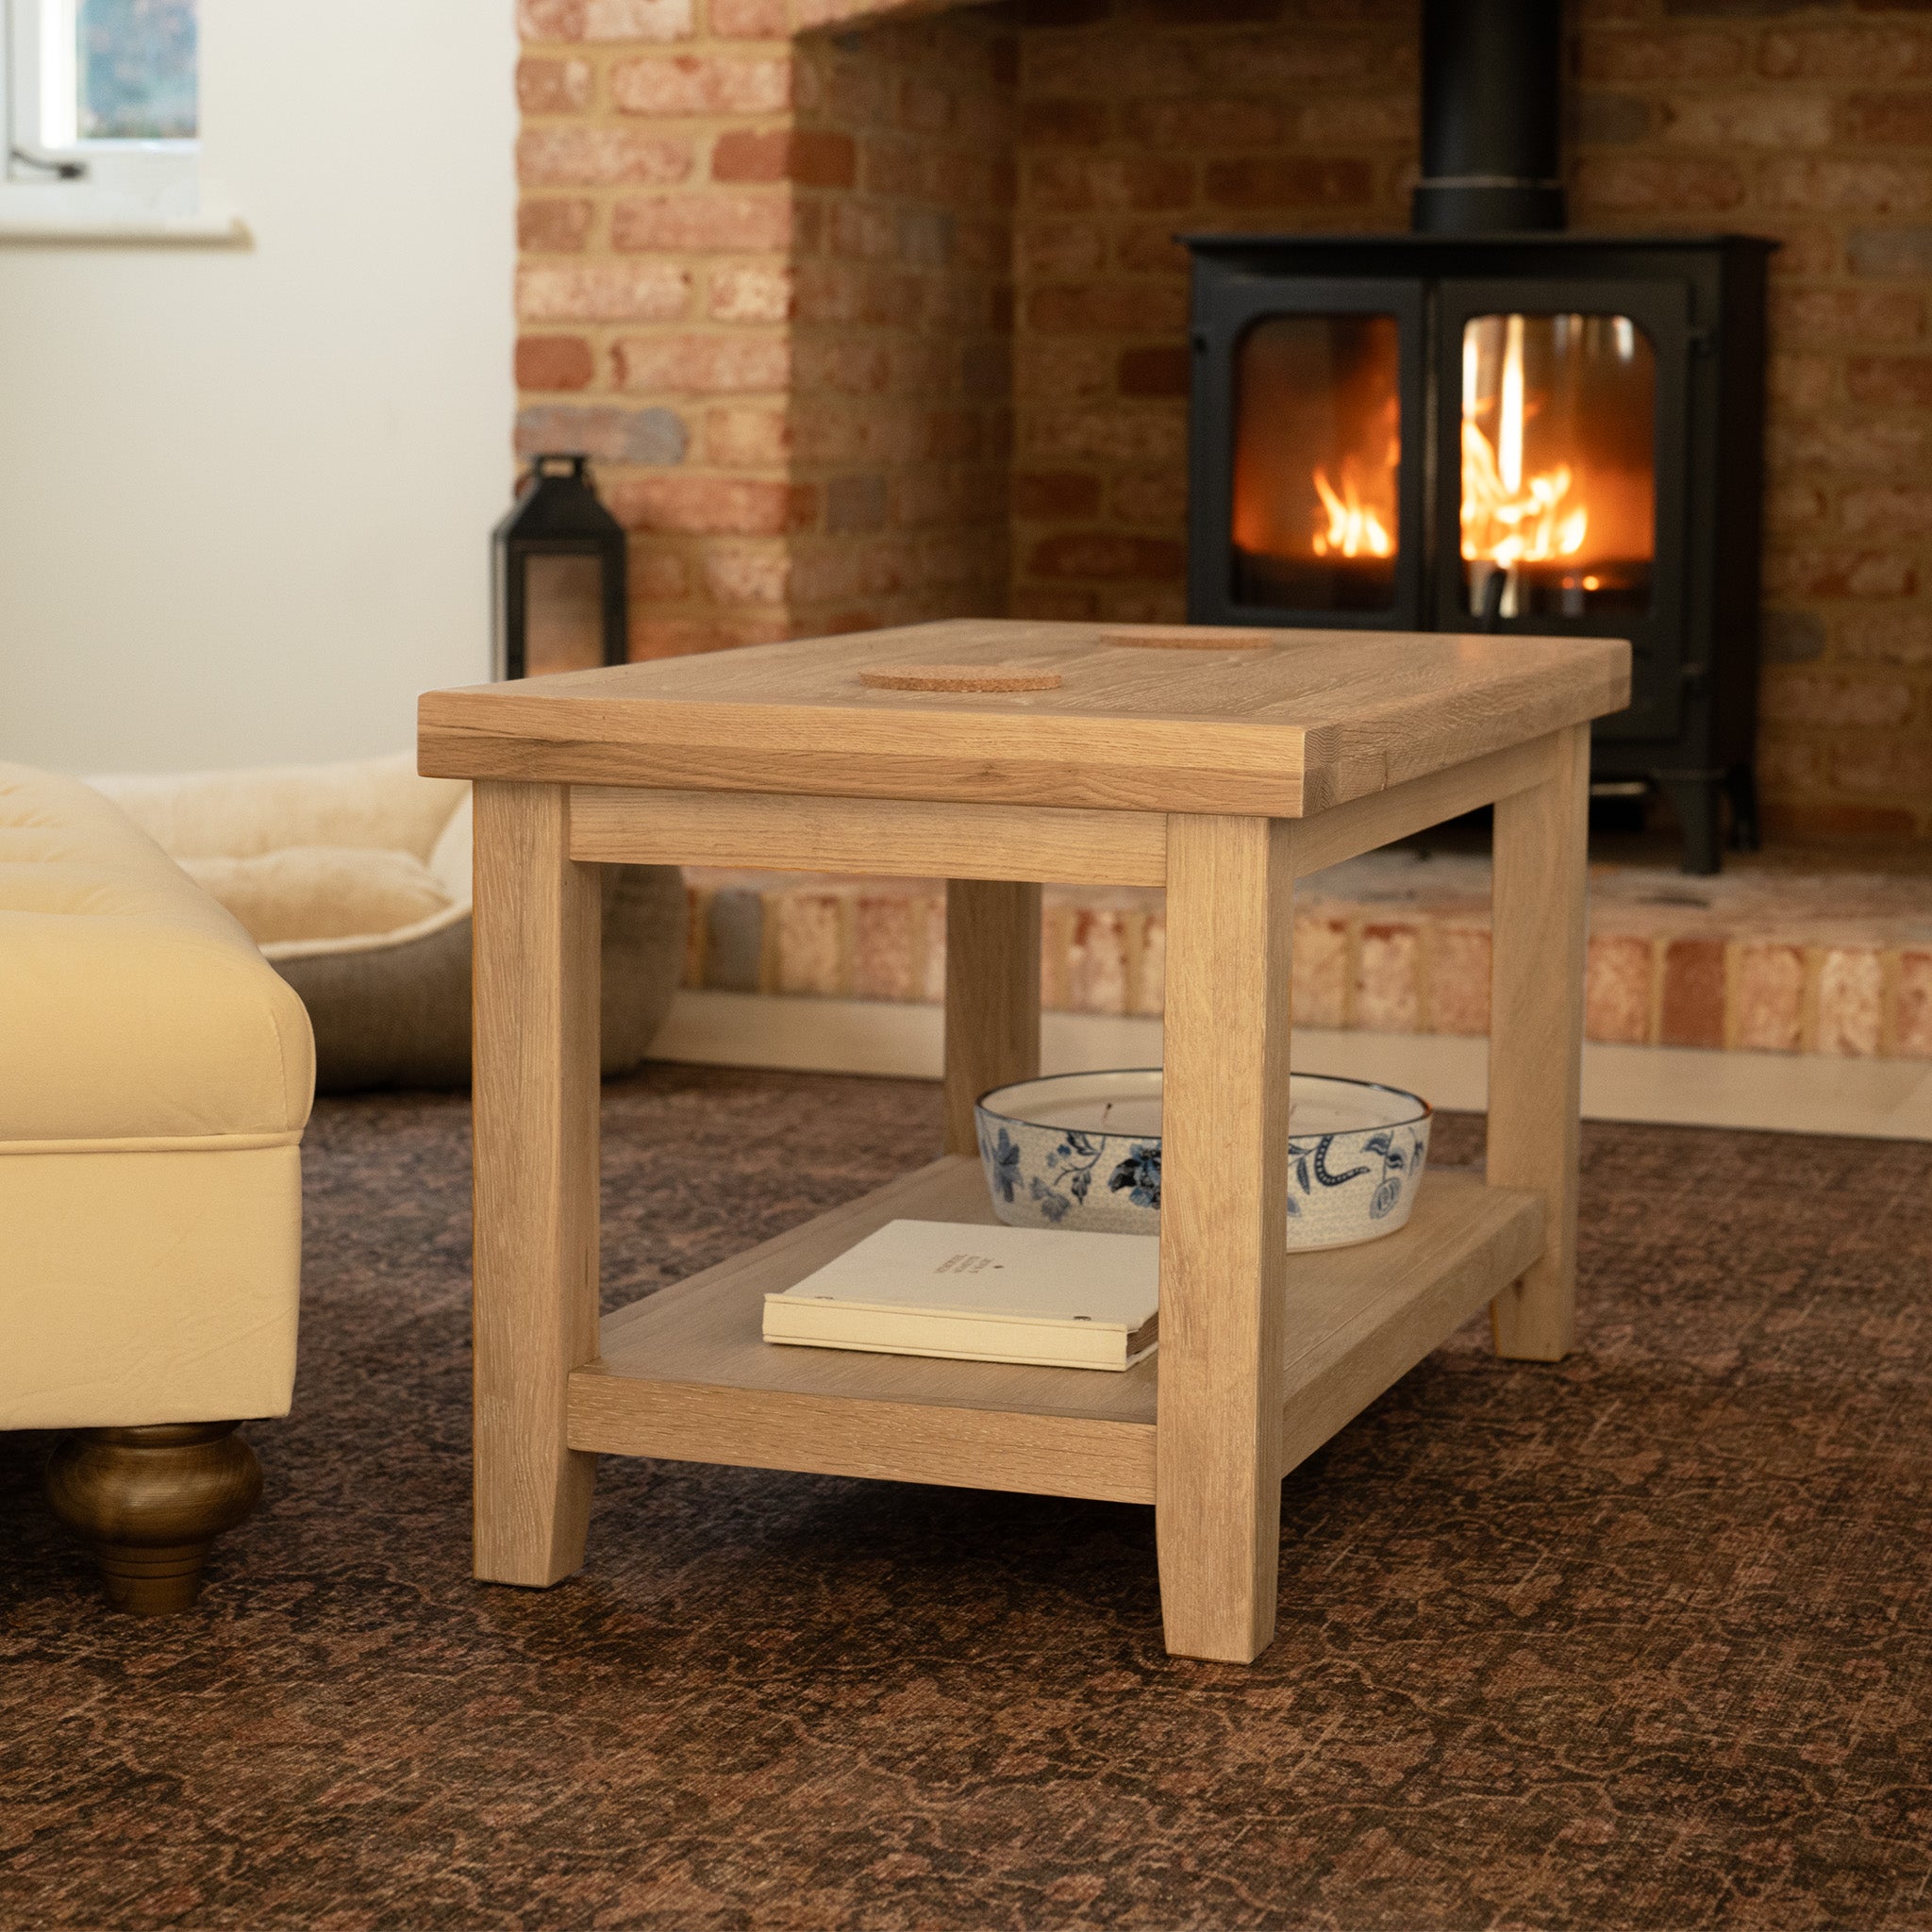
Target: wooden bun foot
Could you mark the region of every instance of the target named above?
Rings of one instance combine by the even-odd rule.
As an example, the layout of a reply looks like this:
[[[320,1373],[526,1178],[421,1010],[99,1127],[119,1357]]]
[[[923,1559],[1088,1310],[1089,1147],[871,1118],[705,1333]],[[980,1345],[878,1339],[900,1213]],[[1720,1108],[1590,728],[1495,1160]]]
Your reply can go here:
[[[46,1474],[46,1494],[55,1513],[91,1541],[98,1555],[109,1601],[118,1608],[143,1615],[174,1614],[192,1607],[200,1591],[206,1560],[215,1537],[243,1521],[255,1507],[262,1489],[259,1462],[235,1422],[88,1429],[66,1435],[56,1445]]]

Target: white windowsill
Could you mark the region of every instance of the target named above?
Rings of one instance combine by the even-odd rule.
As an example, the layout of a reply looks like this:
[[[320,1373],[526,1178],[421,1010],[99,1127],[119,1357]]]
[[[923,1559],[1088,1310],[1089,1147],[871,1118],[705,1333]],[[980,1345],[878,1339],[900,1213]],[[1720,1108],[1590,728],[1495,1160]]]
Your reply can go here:
[[[0,192],[0,245],[48,243],[177,246],[247,247],[253,240],[242,218],[229,213],[199,213],[192,215],[132,215],[119,210],[92,215],[68,209],[40,213],[8,206],[9,197]]]
[[[0,243],[41,243],[227,247],[248,246],[251,235],[216,184],[202,180],[194,154],[142,152],[131,154],[90,154],[87,178],[75,181],[0,181]]]

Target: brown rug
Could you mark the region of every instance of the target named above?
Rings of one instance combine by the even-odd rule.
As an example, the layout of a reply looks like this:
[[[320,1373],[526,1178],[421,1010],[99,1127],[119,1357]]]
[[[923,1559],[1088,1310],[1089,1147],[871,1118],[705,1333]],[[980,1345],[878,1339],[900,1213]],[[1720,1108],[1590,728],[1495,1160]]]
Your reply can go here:
[[[585,1574],[548,1594],[473,1586],[466,1574],[467,1133],[459,1100],[407,1097],[325,1104],[310,1136],[307,1305],[296,1414],[255,1429],[270,1484],[262,1514],[225,1542],[200,1610],[160,1623],[112,1617],[35,1494],[44,1439],[0,1436],[0,1921],[11,1927],[1932,1927],[1932,1146],[1623,1127],[1586,1133],[1583,1344],[1559,1369],[1495,1362],[1472,1325],[1285,1485],[1280,1638],[1252,1670],[1168,1660],[1160,1646],[1150,1512],[1122,1507],[667,1464],[606,1462]],[[608,1091],[608,1274],[617,1301],[726,1255],[933,1152],[937,1094],[920,1084],[659,1069]],[[1471,1158],[1475,1124],[1445,1120],[1438,1158]]]

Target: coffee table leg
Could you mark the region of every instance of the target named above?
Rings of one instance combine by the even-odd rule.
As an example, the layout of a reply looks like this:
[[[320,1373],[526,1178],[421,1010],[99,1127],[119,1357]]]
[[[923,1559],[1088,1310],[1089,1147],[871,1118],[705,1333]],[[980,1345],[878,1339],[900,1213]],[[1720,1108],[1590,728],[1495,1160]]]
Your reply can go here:
[[[977,1149],[974,1105],[979,1094],[999,1084],[1033,1077],[1040,1071],[1041,889],[1040,884],[955,879],[948,883],[944,1005],[945,1078],[945,1152],[971,1156]]]
[[[1585,967],[1590,730],[1581,724],[1557,734],[1557,772],[1541,785],[1499,801],[1494,815],[1493,946],[1487,1175],[1491,1184],[1539,1190],[1547,1201],[1544,1257],[1491,1305],[1495,1351],[1506,1357],[1554,1360],[1565,1356],[1574,1341],[1581,1058]]]
[[[484,1580],[543,1587],[569,1575],[582,1563],[596,1458],[566,1445],[567,1375],[598,1355],[600,892],[597,869],[568,857],[569,792],[560,787],[478,781],[475,788],[475,1574]]]
[[[1278,1579],[1292,876],[1292,823],[1176,814],[1169,819],[1156,1524],[1167,1648],[1177,1655],[1248,1662],[1273,1639]]]

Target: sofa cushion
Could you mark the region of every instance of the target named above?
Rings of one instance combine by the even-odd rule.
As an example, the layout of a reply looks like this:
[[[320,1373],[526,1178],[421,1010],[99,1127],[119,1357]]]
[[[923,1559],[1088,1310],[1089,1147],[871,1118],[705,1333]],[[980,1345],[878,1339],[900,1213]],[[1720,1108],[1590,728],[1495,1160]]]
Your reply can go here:
[[[243,927],[196,886],[117,808],[86,785],[24,767],[0,763],[0,1150],[293,1143],[308,1119],[313,1082],[311,1032],[299,998],[261,958]]]

